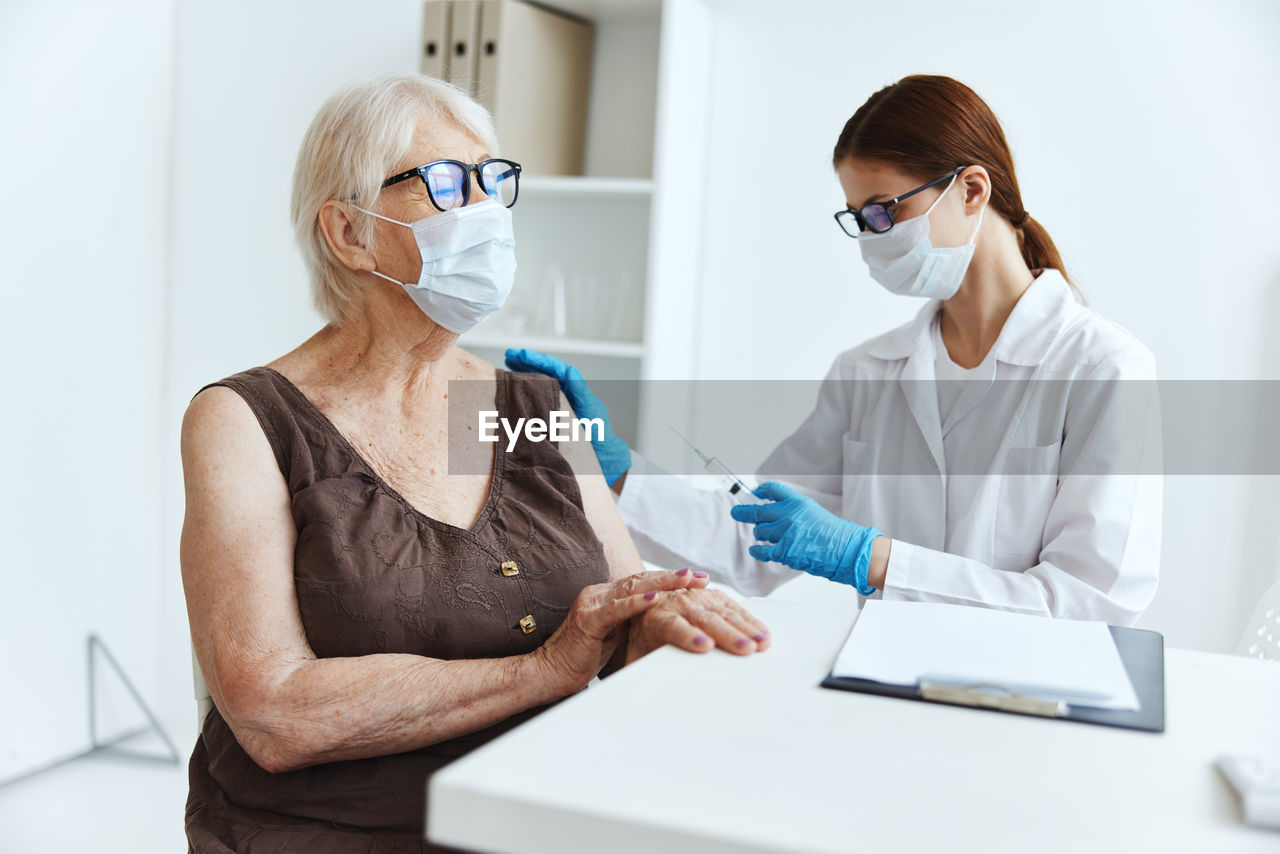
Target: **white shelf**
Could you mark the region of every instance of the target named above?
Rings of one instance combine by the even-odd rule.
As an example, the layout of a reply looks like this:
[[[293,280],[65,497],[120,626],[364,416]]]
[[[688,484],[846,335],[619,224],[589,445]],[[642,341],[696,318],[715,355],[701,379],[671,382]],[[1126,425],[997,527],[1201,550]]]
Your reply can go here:
[[[653,180],[645,178],[616,178],[577,176],[523,176],[520,182],[520,200],[545,198],[560,199],[576,198],[605,199],[647,199],[652,195]]]
[[[644,345],[637,342],[613,341],[550,336],[540,336],[480,334],[464,335],[458,342],[464,348],[472,347],[504,350],[513,346],[541,351],[577,355],[603,356],[616,358],[639,359],[644,357]]]
[[[598,23],[603,22],[654,21],[661,13],[661,0],[542,0],[543,4],[560,10],[566,13]]]

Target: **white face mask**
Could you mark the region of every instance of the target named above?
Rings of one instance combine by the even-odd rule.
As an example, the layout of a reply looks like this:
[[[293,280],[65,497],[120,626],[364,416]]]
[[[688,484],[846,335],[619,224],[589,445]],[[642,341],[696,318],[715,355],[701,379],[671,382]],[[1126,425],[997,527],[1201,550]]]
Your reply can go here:
[[[373,274],[403,287],[421,310],[433,321],[452,332],[463,335],[487,316],[502,307],[512,288],[516,269],[512,217],[509,209],[493,201],[486,200],[445,211],[407,224],[361,208],[357,209],[383,220],[412,228],[422,259],[420,278],[416,284],[402,283],[374,270]]]
[[[929,239],[929,215],[954,184],[955,176],[925,213],[896,224],[888,231],[880,234],[868,232],[858,235],[859,248],[873,279],[894,294],[945,300],[955,295],[961,284],[973,255],[985,208],[980,212],[978,223],[968,243],[958,247],[933,247]]]

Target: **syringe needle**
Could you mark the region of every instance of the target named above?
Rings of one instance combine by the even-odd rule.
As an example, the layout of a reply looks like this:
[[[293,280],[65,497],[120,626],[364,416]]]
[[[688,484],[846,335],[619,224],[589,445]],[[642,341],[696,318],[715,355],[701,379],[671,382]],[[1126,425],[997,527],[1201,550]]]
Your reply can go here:
[[[705,465],[711,464],[711,458],[707,456],[702,452],[688,439],[683,435],[672,425],[668,425],[671,430],[692,450]]]

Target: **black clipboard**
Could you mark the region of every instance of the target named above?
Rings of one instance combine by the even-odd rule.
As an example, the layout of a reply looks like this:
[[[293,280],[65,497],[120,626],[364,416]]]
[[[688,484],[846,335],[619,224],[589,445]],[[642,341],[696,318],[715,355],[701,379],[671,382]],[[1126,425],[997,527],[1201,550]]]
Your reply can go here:
[[[1155,631],[1108,626],[1122,661],[1138,697],[1140,708],[1135,711],[1127,711],[1068,706],[1064,714],[1052,715],[1054,719],[1162,733],[1165,727],[1164,637]],[[821,687],[906,699],[952,705],[971,705],[921,696],[919,687],[895,685],[868,680],[828,675]],[[1016,709],[983,705],[981,709],[1011,714],[1032,715],[1036,713]]]

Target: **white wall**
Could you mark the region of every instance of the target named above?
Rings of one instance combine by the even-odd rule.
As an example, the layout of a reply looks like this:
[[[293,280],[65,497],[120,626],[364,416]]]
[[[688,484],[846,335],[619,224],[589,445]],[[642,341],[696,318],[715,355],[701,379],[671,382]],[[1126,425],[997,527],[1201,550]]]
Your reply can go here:
[[[0,4],[0,156],[5,177],[6,202],[0,209],[5,261],[0,278],[7,324],[0,340],[0,360],[6,366],[5,415],[0,421],[0,443],[6,448],[5,487],[0,493],[0,539],[4,541],[0,601],[0,781],[11,779],[88,748],[85,636],[98,632],[150,700],[156,697],[157,612],[163,563],[160,548],[165,310],[164,259],[172,68],[173,0],[46,2],[11,0]],[[108,734],[142,721],[125,706],[112,703]]]
[[[1280,241],[1275,240],[1280,172],[1273,168],[1280,131],[1280,5],[1262,0],[1148,3],[1089,0],[1067,4],[989,2],[858,3],[809,1],[712,0],[717,24],[710,124],[718,165],[706,175],[708,204],[696,374],[704,378],[819,378],[835,354],[915,315],[919,302],[888,295],[868,278],[854,242],[840,234],[830,215],[845,204],[830,167],[831,148],[844,122],[873,91],[909,73],[944,73],[967,82],[994,107],[1014,151],[1025,204],[1050,231],[1091,304],[1132,331],[1155,352],[1163,379],[1280,378],[1280,345],[1270,329],[1280,307]],[[1276,478],[1168,478],[1162,586],[1144,625],[1164,631],[1170,644],[1228,651],[1259,593],[1277,576],[1280,557],[1274,526],[1280,501]],[[761,188],[788,188],[781,200]]]

